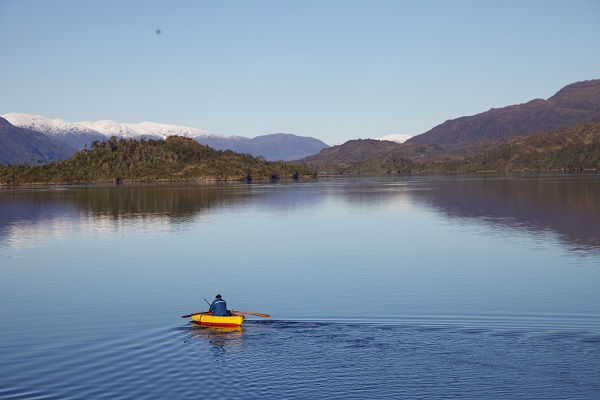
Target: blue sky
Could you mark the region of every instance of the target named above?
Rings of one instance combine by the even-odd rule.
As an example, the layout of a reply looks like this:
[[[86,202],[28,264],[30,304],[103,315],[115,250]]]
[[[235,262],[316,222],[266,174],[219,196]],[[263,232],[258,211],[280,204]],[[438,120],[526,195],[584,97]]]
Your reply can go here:
[[[539,98],[548,98],[568,83],[600,78],[600,0],[534,1],[385,1],[287,0],[258,1],[65,1],[0,0],[0,77],[0,115],[11,112],[34,114],[75,122],[108,119],[124,123],[155,122],[195,127],[216,133],[251,137],[281,132],[318,138],[331,145],[348,140],[396,134],[418,135],[447,120]]]

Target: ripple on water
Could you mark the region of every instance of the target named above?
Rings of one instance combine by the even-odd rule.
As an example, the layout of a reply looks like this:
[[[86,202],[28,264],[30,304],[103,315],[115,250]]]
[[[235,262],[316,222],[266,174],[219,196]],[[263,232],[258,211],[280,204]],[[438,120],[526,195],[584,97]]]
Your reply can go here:
[[[164,398],[299,399],[310,398],[350,399],[433,398],[595,398],[600,392],[596,377],[600,374],[600,338],[578,330],[561,332],[488,329],[473,329],[469,327],[436,327],[413,325],[268,321],[250,321],[236,329],[215,329],[188,324],[164,328],[141,328],[118,336],[102,334],[77,341],[58,340],[52,343],[26,343],[18,353],[9,351],[0,363],[3,379],[0,389],[0,397],[56,399],[83,398],[105,399],[132,398],[141,399]]]

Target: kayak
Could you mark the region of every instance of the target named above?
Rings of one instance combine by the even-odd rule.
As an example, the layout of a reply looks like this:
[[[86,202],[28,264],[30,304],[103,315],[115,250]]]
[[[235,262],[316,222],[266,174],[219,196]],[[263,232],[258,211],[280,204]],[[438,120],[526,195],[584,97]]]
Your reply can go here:
[[[192,318],[193,322],[203,325],[229,327],[240,327],[245,318],[244,315],[252,315],[266,318],[270,318],[269,314],[240,311],[228,310],[231,314],[228,316],[213,316],[212,313],[206,312],[193,313],[180,316],[183,318]]]
[[[245,319],[243,315],[218,316],[214,316],[210,314],[206,313],[196,313],[191,315],[193,321],[202,325],[218,326],[233,327],[237,326],[241,326],[244,319]]]

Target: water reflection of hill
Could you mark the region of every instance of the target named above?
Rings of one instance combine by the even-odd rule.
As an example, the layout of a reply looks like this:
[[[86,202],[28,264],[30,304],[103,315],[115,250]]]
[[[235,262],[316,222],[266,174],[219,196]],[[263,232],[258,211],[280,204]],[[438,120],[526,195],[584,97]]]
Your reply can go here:
[[[71,218],[83,214],[115,220],[126,218],[159,219],[166,219],[171,222],[183,222],[214,209],[242,201],[250,195],[240,190],[226,190],[218,185],[175,185],[163,184],[157,185],[115,186],[83,186],[23,189],[5,189],[0,192],[0,237],[5,236],[11,226],[27,224],[33,226],[62,218]]]
[[[540,232],[556,232],[569,246],[600,250],[600,175],[565,175],[552,176],[470,177],[388,177],[366,178],[350,177],[339,179],[287,184],[170,184],[85,186],[5,189],[0,190],[0,239],[7,236],[13,226],[47,226],[51,222],[62,223],[60,218],[69,219],[85,216],[111,221],[127,219],[159,220],[171,223],[184,223],[225,207],[240,207],[240,213],[247,209],[244,203],[252,202],[252,210],[266,210],[270,215],[290,213],[299,208],[309,209],[330,196],[343,198],[358,208],[381,205],[401,207],[411,202],[422,202],[451,216],[463,218],[477,218],[498,224]]]
[[[11,230],[16,227],[29,227],[44,223],[50,220],[55,220],[60,217],[72,216],[77,215],[78,211],[74,205],[60,201],[52,200],[47,193],[43,193],[37,190],[18,190],[2,189],[0,192],[0,241],[8,236]]]
[[[248,185],[244,183],[202,184],[162,184],[141,185],[104,185],[27,188],[5,188],[0,191],[0,238],[6,236],[11,227],[27,225],[32,227],[57,221],[61,218],[76,218],[82,215],[112,221],[127,219],[162,220],[172,223],[186,222],[224,207],[233,207],[237,204],[254,201],[259,208],[275,212],[299,206],[306,206],[318,200],[319,192],[315,187],[296,184],[278,184]]]
[[[93,187],[83,191],[78,191],[71,199],[79,209],[100,216],[117,219],[122,218],[154,218],[161,217],[166,218],[171,222],[179,222],[186,221],[195,216],[206,213],[213,209],[244,200],[244,195],[237,191],[227,190],[223,187],[216,185],[177,185],[162,184],[158,185],[115,186]]]
[[[434,207],[452,216],[477,218],[521,229],[524,228],[540,232],[549,231],[558,233],[563,240],[575,248],[587,248],[600,249],[600,178],[596,176],[557,175],[545,177],[512,177],[508,178],[494,177],[472,179],[466,178],[450,178],[431,181],[430,190],[421,191],[416,198],[424,200]]]

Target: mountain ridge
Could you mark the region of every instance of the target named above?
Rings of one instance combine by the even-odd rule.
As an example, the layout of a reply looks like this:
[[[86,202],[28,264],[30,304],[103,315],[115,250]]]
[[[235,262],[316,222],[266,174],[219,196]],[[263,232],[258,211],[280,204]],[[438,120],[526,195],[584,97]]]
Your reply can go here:
[[[541,132],[569,127],[588,122],[600,121],[600,79],[577,82],[563,87],[547,100],[535,99],[525,103],[498,108],[493,108],[488,111],[471,116],[466,116],[446,121],[423,134],[412,137],[403,143],[379,142],[372,140],[352,140],[342,144],[325,149],[299,161],[315,166],[319,165],[336,168],[335,164],[346,170],[350,165],[387,157],[398,158],[419,162],[446,159],[458,160],[479,155],[503,145],[506,140],[516,137],[523,137]]]
[[[68,158],[76,150],[65,143],[47,136],[42,133],[36,131],[14,126],[4,118],[0,117],[0,164],[13,164],[45,162],[58,160]]]
[[[525,136],[554,129],[564,128],[587,122],[600,121],[600,79],[577,82],[567,85],[546,100],[537,98],[525,103],[496,108],[474,115],[461,117],[444,122],[424,133],[413,137],[401,143],[377,139],[351,140],[341,145],[330,147],[318,139],[281,133],[248,138],[240,136],[227,136],[214,134],[195,128],[147,122],[136,124],[124,124],[108,120],[92,122],[72,123],[58,119],[52,120],[44,117],[13,113],[5,114],[6,120],[18,126],[39,131],[60,140],[76,149],[81,149],[96,141],[101,141],[113,136],[125,138],[165,138],[172,135],[192,138],[198,142],[218,150],[228,150],[263,158],[270,161],[280,160],[287,161],[297,160],[309,164],[357,163],[388,156],[419,161],[473,157],[500,146],[507,138]]]
[[[114,136],[126,138],[150,137],[157,138],[164,138],[164,135],[171,136],[179,136],[195,138],[200,137],[210,137],[215,136],[221,138],[232,138],[237,136],[218,135],[201,129],[191,127],[151,122],[146,121],[141,123],[122,123],[110,120],[70,122],[59,118],[53,119],[38,115],[19,113],[9,113],[2,116],[13,125],[42,132],[49,135],[58,136],[64,135],[74,131],[85,133],[98,133],[107,138]]]
[[[77,150],[81,150],[96,141],[104,141],[113,136],[129,139],[164,139],[171,136],[178,136],[191,138],[202,144],[207,145],[217,150],[229,150],[263,157],[270,161],[282,160],[287,161],[295,160],[317,153],[322,149],[330,146],[318,139],[282,133],[258,136],[254,138],[233,135],[229,136],[212,133],[198,128],[150,122],[134,123],[121,123],[110,120],[71,122],[61,119],[52,119],[37,115],[16,113],[9,113],[2,116],[14,126],[39,132],[65,143]],[[273,142],[279,143],[279,149]]]
[[[563,128],[587,121],[600,121],[600,79],[572,83],[562,88],[547,100],[539,99],[534,99],[525,103],[496,108],[471,116],[465,116],[446,121],[422,134],[414,136],[405,142],[414,143],[436,145],[448,150],[454,150],[467,144],[483,140],[493,140],[507,138],[513,136],[527,135],[551,129]]]
[[[461,153],[447,151],[433,145],[412,143],[406,144],[398,144],[390,142],[384,145],[366,140],[350,141],[341,146],[336,146],[324,150],[317,155],[305,158],[301,162],[319,170],[319,174],[339,174],[426,173],[438,173],[496,171],[533,171],[550,170],[571,171],[600,171],[600,122],[584,122],[577,125],[492,141],[465,147]]]

